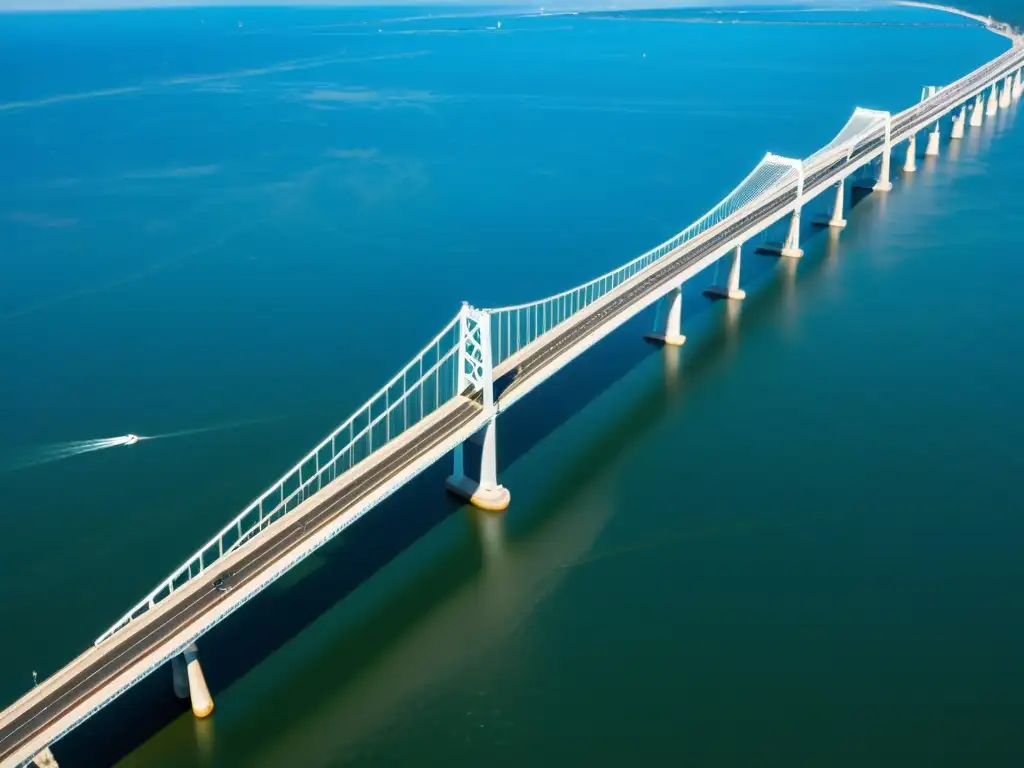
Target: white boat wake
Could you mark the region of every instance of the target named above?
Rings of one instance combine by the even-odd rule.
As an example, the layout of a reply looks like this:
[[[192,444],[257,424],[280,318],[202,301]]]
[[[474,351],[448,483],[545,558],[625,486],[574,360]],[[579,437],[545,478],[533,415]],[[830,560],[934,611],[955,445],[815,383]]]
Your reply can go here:
[[[50,463],[89,453],[120,446],[132,445],[139,440],[138,436],[128,434],[114,437],[85,440],[69,441],[41,446],[27,451],[4,467],[9,470],[23,469]]]
[[[10,471],[43,465],[98,451],[121,446],[131,446],[143,441],[182,437],[232,429],[277,420],[272,418],[261,418],[225,423],[209,426],[149,435],[128,434],[105,438],[71,441],[49,444],[30,449],[12,461],[4,463],[3,469]]]

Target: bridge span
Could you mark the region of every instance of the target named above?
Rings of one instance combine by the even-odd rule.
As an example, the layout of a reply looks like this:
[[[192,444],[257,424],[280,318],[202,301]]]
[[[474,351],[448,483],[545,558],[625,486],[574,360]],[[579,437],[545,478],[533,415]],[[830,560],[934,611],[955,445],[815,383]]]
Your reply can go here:
[[[87,650],[0,713],[0,766],[57,765],[49,746],[144,677],[170,662],[174,692],[190,699],[196,716],[210,715],[214,706],[202,674],[196,643],[200,637],[423,470],[450,453],[454,460],[447,488],[482,508],[497,511],[507,507],[511,494],[497,481],[497,417],[609,333],[654,303],[660,304],[652,338],[667,344],[683,344],[680,285],[724,256],[730,258],[729,280],[709,292],[726,300],[741,300],[740,253],[743,244],[788,217],[788,232],[783,242],[758,248],[785,258],[800,258],[801,214],[804,204],[831,189],[836,190],[830,216],[819,224],[842,229],[847,181],[858,171],[871,170],[874,191],[890,191],[893,147],[905,144],[903,173],[914,172],[917,135],[927,131],[926,156],[940,153],[942,121],[951,114],[950,141],[1021,99],[1024,39],[1013,37],[1011,49],[950,85],[924,88],[920,102],[897,114],[858,108],[834,139],[801,161],[768,154],[729,195],[681,233],[615,270],[562,293],[522,305],[484,310],[464,304],[452,320],[391,380],[347,420],[111,626]],[[480,444],[479,468],[472,477],[463,466],[463,446],[468,440]],[[989,22],[994,31],[1007,35],[1005,26]]]

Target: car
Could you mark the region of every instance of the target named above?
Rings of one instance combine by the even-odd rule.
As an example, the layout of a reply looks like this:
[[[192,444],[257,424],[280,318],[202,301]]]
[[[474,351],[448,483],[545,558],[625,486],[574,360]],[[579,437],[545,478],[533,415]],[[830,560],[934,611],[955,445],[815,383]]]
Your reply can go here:
[[[213,582],[213,586],[217,591],[225,593],[231,590],[230,580],[234,577],[234,572],[224,572]]]

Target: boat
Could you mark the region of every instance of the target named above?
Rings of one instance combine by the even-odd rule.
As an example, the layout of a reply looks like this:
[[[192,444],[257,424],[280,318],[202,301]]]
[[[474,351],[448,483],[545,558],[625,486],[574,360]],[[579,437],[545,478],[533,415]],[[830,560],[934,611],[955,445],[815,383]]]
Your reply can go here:
[[[139,440],[139,436],[132,434],[128,434],[124,443],[124,445],[132,445],[136,444]]]

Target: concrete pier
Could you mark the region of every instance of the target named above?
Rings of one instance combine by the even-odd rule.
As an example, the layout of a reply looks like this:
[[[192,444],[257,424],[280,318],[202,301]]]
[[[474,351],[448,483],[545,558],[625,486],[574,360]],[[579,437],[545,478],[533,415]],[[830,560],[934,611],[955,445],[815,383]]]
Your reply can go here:
[[[913,173],[917,171],[916,158],[916,135],[912,135],[907,144],[906,154],[903,169],[903,173]]]
[[[713,286],[704,291],[705,294],[712,297],[739,300],[745,299],[746,295],[745,291],[740,288],[741,245],[737,245],[732,252],[729,272],[725,286]]]
[[[844,217],[845,187],[844,180],[840,180],[836,186],[836,193],[831,217],[828,222],[828,226],[834,229],[844,229],[848,223]]]
[[[32,763],[38,768],[59,768],[58,764],[50,749],[46,748],[41,752],[39,753],[33,758]]]
[[[926,157],[934,157],[940,155],[940,142],[941,136],[938,123],[936,123],[934,129],[930,132],[926,149],[924,153]]]
[[[792,215],[788,232],[785,240],[781,243],[775,242],[762,244],[755,250],[759,253],[765,253],[790,258],[800,258],[805,254],[800,246],[800,238],[799,234],[801,213],[799,207]]]
[[[453,453],[453,473],[446,481],[446,489],[455,495],[465,499],[478,508],[488,511],[503,511],[510,505],[510,492],[498,483],[496,451],[497,442],[496,433],[496,418],[492,418],[480,433],[481,453],[479,479],[474,480],[465,474],[463,460],[463,444],[457,445]]]
[[[1022,82],[1022,71],[1018,70],[1014,76],[1013,83],[1013,89],[1011,95],[1013,101],[1018,101],[1024,92],[1024,82]]]
[[[999,107],[1005,109],[1010,107],[1012,100],[1011,92],[1012,90],[1012,78],[1008,76],[1003,82],[1003,86],[1001,90],[999,102]]]
[[[886,143],[881,156],[881,160],[879,178],[872,190],[878,192],[886,192],[891,191],[893,187],[890,176],[891,154],[891,147],[889,140],[888,128],[887,126]]]
[[[978,94],[976,101],[972,109],[970,121],[969,123],[972,128],[981,127],[983,124],[984,100],[983,94]]]
[[[998,82],[992,85],[989,95],[985,114],[988,118],[996,115],[998,111]]]
[[[954,119],[951,134],[951,139],[956,140],[964,139],[965,132],[966,116],[967,108],[965,104],[961,109],[959,113]]]
[[[182,655],[186,669],[189,693],[193,714],[199,718],[208,717],[214,711],[214,703],[206,682],[199,660],[197,646],[193,643],[185,649]]]
[[[681,297],[681,287],[676,287],[671,290],[661,301],[657,309],[654,329],[652,333],[646,335],[647,339],[663,343],[672,346],[682,346],[687,338],[681,332],[681,316],[682,312]]]

